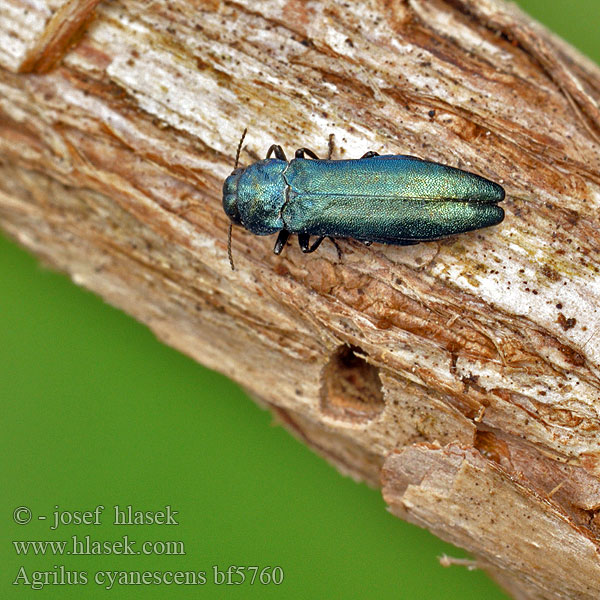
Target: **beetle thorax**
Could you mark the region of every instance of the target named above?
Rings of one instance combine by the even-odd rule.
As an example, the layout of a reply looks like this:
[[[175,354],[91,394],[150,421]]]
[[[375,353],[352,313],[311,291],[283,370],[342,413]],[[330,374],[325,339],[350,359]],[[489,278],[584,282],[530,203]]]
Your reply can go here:
[[[268,235],[281,230],[284,226],[281,215],[286,198],[287,183],[282,175],[289,164],[285,161],[274,159],[267,159],[249,166],[238,175],[235,193],[238,214],[241,222],[244,227],[256,235]]]

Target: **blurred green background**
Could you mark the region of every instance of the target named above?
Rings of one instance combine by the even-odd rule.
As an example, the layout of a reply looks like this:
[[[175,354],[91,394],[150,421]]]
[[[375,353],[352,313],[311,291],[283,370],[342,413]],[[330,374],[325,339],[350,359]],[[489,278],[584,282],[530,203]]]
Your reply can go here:
[[[271,416],[257,408],[234,384],[160,344],[146,328],[60,276],[41,268],[34,258],[0,236],[0,402],[4,424],[2,439],[2,565],[1,598],[29,598],[33,592],[25,586],[11,586],[23,565],[29,574],[35,570],[55,571],[63,565],[70,570],[203,570],[234,565],[281,566],[286,576],[281,586],[169,586],[116,586],[109,592],[91,583],[85,586],[48,586],[41,594],[50,598],[133,597],[227,597],[236,593],[245,598],[312,598],[445,599],[506,598],[484,574],[461,567],[441,568],[436,558],[444,553],[461,557],[466,554],[387,514],[379,492],[345,478],[278,427],[271,427]],[[10,540],[67,539],[74,534],[103,540],[120,539],[125,533],[138,540],[183,540],[185,556],[17,557]],[[598,36],[599,0],[548,1],[522,0],[519,5],[599,62]],[[106,507],[103,526],[64,527],[51,533],[48,522],[33,521],[24,527],[13,524],[12,511],[21,504],[50,517],[56,506],[66,510],[90,510],[101,504]],[[178,526],[117,527],[110,524],[112,505],[133,505],[140,510],[158,510],[170,504],[177,513]]]

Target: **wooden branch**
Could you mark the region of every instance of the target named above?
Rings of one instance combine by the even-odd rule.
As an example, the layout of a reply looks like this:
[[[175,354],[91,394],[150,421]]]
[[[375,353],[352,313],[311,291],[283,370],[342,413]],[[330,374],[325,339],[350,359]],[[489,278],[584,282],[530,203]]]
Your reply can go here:
[[[345,473],[379,486],[394,513],[468,549],[516,598],[598,598],[600,593],[599,533],[600,481],[600,284],[600,69],[514,8],[497,0],[318,1],[307,3],[278,0],[217,2],[49,2],[46,11],[23,0],[7,0],[0,9],[0,222],[3,229],[48,263],[147,324],[163,341],[241,383],[293,432]],[[368,150],[411,154],[475,171],[507,187],[506,220],[499,227],[405,249],[340,241],[341,259],[328,241],[310,257],[290,245],[280,258],[270,252],[274,241],[235,229],[233,249],[238,270],[230,271],[226,249],[227,219],[221,208],[221,181],[231,170],[239,136],[246,125],[250,129],[241,158],[246,164],[262,156],[273,141],[290,150],[305,145],[324,155],[329,134],[335,135],[337,157],[358,157]]]

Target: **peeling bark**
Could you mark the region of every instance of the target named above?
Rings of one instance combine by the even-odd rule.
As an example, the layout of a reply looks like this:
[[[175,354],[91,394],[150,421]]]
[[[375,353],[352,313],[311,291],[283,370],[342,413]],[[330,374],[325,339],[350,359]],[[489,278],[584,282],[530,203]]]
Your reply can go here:
[[[221,2],[49,1],[45,4],[10,0],[0,8],[0,226],[46,262],[148,325],[163,341],[241,383],[291,431],[345,473],[380,486],[393,512],[463,547],[517,598],[595,598],[599,597],[600,408],[600,244],[600,69],[510,5],[494,0],[374,0],[358,3],[280,0]],[[290,244],[279,258],[271,253],[273,241],[236,228],[232,242],[237,271],[230,271],[226,248],[228,222],[219,202],[222,180],[231,170],[239,136],[246,125],[250,130],[240,158],[244,164],[258,159],[274,141],[290,150],[305,145],[325,155],[330,134],[334,134],[336,157],[358,157],[368,150],[413,155],[474,171],[505,186],[507,218],[500,226],[439,242],[397,248],[340,240],[341,258],[327,241],[309,257]]]

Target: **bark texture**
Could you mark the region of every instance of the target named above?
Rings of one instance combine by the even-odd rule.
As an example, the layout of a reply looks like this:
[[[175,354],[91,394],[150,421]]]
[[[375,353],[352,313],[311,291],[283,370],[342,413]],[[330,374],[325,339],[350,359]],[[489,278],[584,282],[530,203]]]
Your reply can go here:
[[[241,383],[288,428],[345,473],[379,487],[394,513],[468,549],[515,598],[600,598],[600,335],[600,210],[600,69],[510,5],[494,0],[250,1],[49,1],[6,0],[0,8],[0,226],[46,262],[148,325],[161,340]],[[226,248],[228,221],[221,208],[220,191],[244,126],[249,128],[241,164],[257,160],[274,141],[289,151],[304,145],[325,155],[330,134],[334,134],[336,157],[358,157],[368,150],[414,155],[474,171],[506,186],[506,220],[500,226],[439,242],[397,248],[340,240],[341,258],[327,240],[315,254],[304,256],[294,243],[278,258],[271,251],[274,240],[234,230],[233,249],[237,270],[230,271]]]

